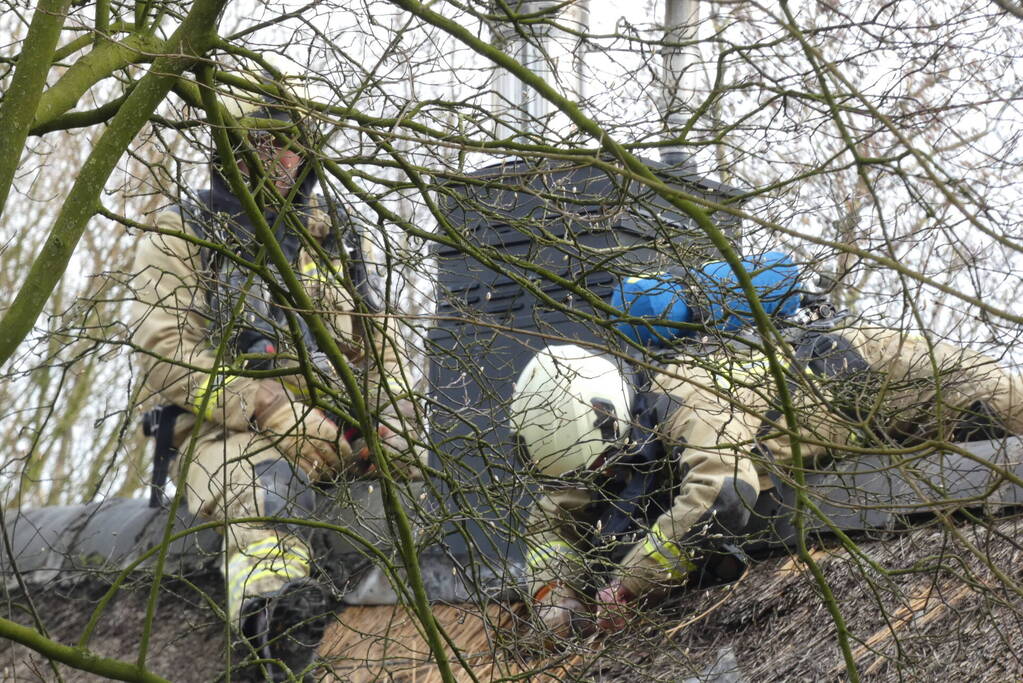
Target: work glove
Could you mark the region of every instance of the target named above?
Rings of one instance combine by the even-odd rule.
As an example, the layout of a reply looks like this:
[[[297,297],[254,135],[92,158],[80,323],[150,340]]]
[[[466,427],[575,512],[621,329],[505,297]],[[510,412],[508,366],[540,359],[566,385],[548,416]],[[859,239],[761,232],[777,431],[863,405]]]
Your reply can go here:
[[[312,236],[321,242],[329,235],[331,227],[330,216],[321,208],[315,207],[310,209],[307,215],[307,229]]]
[[[616,633],[624,628],[633,612],[630,605],[635,596],[623,586],[620,580],[616,580],[599,591],[595,596],[596,610],[596,630],[606,633]]]
[[[578,594],[570,588],[558,583],[542,587],[534,599],[533,614],[537,623],[543,630],[547,647],[552,648],[562,641],[574,635],[585,636],[592,631],[593,621],[592,616],[584,606]]]
[[[409,399],[401,399],[384,407],[380,413],[380,419],[376,428],[380,443],[392,471],[396,475],[409,475],[420,465],[417,449],[410,441],[407,435],[413,428],[416,419],[414,404]],[[369,444],[361,433],[355,432],[352,441],[352,451],[354,455],[356,474],[361,475],[371,474],[376,468]]]
[[[316,481],[330,476],[342,470],[345,465],[351,461],[352,448],[324,412],[295,401],[280,384],[272,380],[261,380],[256,395],[256,407],[251,418],[258,430],[273,440],[277,449],[308,475],[311,481]]]

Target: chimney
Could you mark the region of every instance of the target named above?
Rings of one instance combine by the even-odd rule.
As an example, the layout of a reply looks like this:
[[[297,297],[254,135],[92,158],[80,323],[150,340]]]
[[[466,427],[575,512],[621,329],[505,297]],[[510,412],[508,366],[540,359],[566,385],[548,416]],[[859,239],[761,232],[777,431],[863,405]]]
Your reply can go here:
[[[492,26],[494,45],[552,85],[565,96],[577,102],[583,100],[583,43],[579,36],[586,34],[589,24],[588,0],[567,3],[556,0],[510,0],[507,4],[512,16]],[[495,132],[498,138],[528,134],[546,134],[567,124],[567,120],[553,112],[550,104],[524,83],[505,70],[498,68],[495,75],[492,111],[500,122]]]
[[[696,41],[699,16],[698,0],[666,0],[664,41],[672,46],[666,46],[662,54],[663,60],[662,90],[659,102],[667,140],[673,138],[687,119],[683,109],[691,109],[688,104],[694,87],[696,69],[700,56]],[[661,161],[688,173],[697,173],[697,168],[691,157],[680,144],[661,148]],[[684,47],[682,43],[695,43]]]

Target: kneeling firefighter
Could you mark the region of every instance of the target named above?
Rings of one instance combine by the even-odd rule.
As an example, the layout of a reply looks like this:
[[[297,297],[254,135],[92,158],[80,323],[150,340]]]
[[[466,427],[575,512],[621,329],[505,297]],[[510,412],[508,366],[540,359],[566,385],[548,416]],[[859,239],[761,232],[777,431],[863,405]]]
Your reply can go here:
[[[721,264],[710,264],[684,285],[667,277],[633,278],[622,283],[612,302],[624,314],[619,330],[636,342],[668,347],[673,353],[650,380],[636,379],[620,360],[573,345],[552,346],[538,352],[517,378],[509,418],[522,456],[540,476],[543,490],[527,521],[526,557],[535,617],[557,637],[595,629],[613,631],[624,627],[633,604],[685,584],[710,585],[737,579],[746,568],[740,545],[760,493],[772,487],[771,466],[789,464],[797,439],[805,462],[848,444],[862,445],[865,438],[902,443],[931,438],[958,441],[1023,432],[1023,381],[979,353],[880,326],[836,320],[786,328],[788,382],[799,427],[798,435],[788,434],[761,342],[742,328],[751,320],[749,304]],[[771,254],[744,262],[767,312],[785,318],[799,309],[798,271],[785,255]],[[696,340],[691,336],[696,301],[701,302],[703,327],[730,332]]]
[[[221,106],[249,127],[241,144],[229,151],[263,216],[253,215],[229,184],[228,161],[219,156],[213,162],[209,189],[157,216],[138,244],[134,272],[133,337],[147,390],[162,407],[149,422],[158,439],[157,470],[167,466],[167,454],[181,453],[171,471],[193,514],[222,522],[228,618],[274,681],[306,675],[332,609],[332,594],[322,578],[335,578],[334,593],[344,591],[344,566],[325,566],[317,555],[323,540],[297,521],[310,518],[318,499],[309,485],[340,477],[352,500],[374,489],[359,482],[377,475],[379,465],[355,423],[327,411],[351,412],[346,394],[268,258],[266,244],[257,239],[256,221],[264,220],[336,344],[359,379],[365,402],[378,421],[377,442],[389,473],[405,480],[419,480],[422,461],[411,419],[415,415],[402,374],[403,351],[384,316],[358,317],[353,313],[360,294],[340,230],[347,227],[345,210],[312,198],[319,178],[307,152],[311,135],[297,108],[278,100],[226,96]],[[363,543],[390,551],[381,501],[356,500],[350,528],[364,537],[350,544],[347,580],[370,564]]]

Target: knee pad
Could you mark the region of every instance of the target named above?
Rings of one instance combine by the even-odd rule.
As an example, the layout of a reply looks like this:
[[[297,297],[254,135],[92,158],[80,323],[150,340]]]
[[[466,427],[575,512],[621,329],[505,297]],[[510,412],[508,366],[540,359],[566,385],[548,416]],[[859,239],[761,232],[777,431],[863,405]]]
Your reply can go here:
[[[832,395],[833,407],[838,413],[851,420],[862,420],[860,407],[864,395],[869,395],[871,385],[877,381],[869,364],[849,340],[837,334],[831,333],[810,334],[802,340],[795,352],[797,367],[811,375],[824,380],[843,380],[832,384]]]
[[[306,474],[283,458],[263,461],[253,466],[256,480],[263,493],[262,515],[269,518],[288,519],[310,518],[315,510],[316,498]]]
[[[726,540],[739,538],[748,524],[758,496],[758,491],[747,481],[727,476],[722,482],[720,489],[710,508],[705,511],[693,524],[690,530],[682,540],[683,543],[695,543],[702,546],[706,544],[706,539],[713,539],[714,544]]]
[[[871,368],[864,358],[846,338],[834,333],[810,334],[802,339],[795,352],[795,357],[801,366],[813,374],[822,377],[833,378],[868,372]]]
[[[950,439],[955,442],[967,442],[981,440],[1006,438],[1009,434],[1001,423],[998,416],[987,402],[978,400],[963,410],[956,424]]]

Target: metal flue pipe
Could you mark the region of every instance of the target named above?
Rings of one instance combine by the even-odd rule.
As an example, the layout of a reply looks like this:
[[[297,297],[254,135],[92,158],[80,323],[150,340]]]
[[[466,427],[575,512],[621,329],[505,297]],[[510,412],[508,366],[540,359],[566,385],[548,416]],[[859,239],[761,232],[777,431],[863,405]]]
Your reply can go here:
[[[666,140],[672,140],[686,120],[685,110],[692,95],[695,84],[695,67],[699,61],[699,50],[696,44],[699,10],[697,0],[666,0],[665,11],[665,22],[662,79],[662,91],[659,99]],[[697,169],[690,156],[680,144],[661,148],[661,158],[663,162],[694,173]]]
[[[505,5],[511,16],[505,21],[495,22],[492,26],[494,44],[572,99],[580,102],[584,96],[582,42],[579,36],[585,35],[589,25],[589,0],[578,0],[568,3],[558,0],[513,0]],[[495,80],[492,111],[499,121],[496,132],[497,137],[516,137],[528,134],[543,134],[545,129],[556,128],[549,103],[518,79],[503,69],[498,69]],[[568,32],[557,27],[567,27]]]

